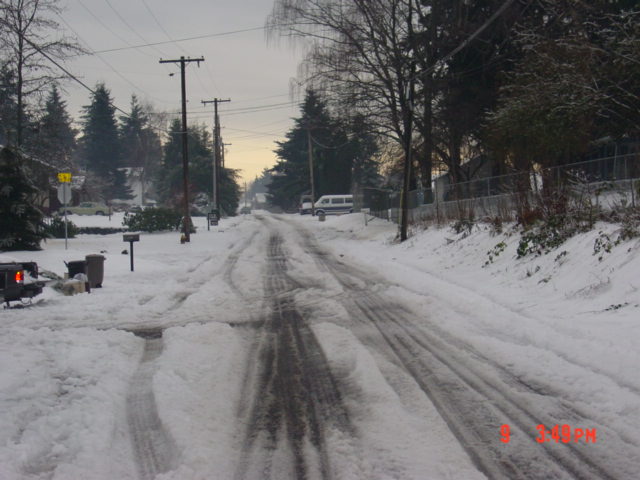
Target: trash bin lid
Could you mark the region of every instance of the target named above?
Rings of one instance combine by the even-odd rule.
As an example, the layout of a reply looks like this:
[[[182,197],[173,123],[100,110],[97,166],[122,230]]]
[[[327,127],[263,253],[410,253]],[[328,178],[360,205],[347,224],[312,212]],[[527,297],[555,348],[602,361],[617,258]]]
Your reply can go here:
[[[105,256],[100,254],[88,254],[90,255],[86,255],[85,258],[86,260],[93,259],[105,259]]]

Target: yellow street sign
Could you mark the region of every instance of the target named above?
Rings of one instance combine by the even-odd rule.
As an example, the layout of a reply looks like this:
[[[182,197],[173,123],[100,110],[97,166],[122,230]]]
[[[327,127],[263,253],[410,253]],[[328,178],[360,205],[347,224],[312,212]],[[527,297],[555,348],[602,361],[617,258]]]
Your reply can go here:
[[[71,182],[71,173],[59,173],[57,174],[58,178],[58,181],[62,183],[67,183]]]

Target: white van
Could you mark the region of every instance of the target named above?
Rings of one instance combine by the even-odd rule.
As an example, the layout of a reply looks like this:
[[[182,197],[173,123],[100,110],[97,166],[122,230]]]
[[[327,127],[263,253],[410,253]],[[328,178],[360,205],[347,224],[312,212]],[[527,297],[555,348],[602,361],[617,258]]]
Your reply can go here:
[[[345,194],[343,195],[323,195],[315,202],[314,207],[316,215],[325,214],[352,213],[353,209],[353,196],[350,194]]]

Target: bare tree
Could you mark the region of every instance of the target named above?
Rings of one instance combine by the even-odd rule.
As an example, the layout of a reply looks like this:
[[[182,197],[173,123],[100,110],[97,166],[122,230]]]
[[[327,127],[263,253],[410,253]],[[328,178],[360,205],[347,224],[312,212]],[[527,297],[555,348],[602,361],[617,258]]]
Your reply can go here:
[[[408,87],[412,58],[411,46],[408,41],[410,26],[410,10],[411,0],[356,0],[349,2],[337,0],[276,0],[267,24],[271,37],[285,36],[302,42],[307,48],[306,58],[301,66],[300,73],[306,84],[321,92],[346,114],[355,107],[370,119],[375,119],[380,133],[401,143],[405,139],[404,120],[411,112],[408,97]]]
[[[35,93],[43,93],[43,87],[51,82],[63,77],[52,62],[62,61],[69,56],[84,51],[73,39],[58,35],[61,30],[58,23],[51,18],[61,11],[58,0],[3,0],[0,4],[0,31],[1,35],[0,46],[3,59],[9,69],[13,71],[16,79],[16,94],[17,102],[15,143],[20,146],[23,139],[26,100]]]
[[[287,35],[305,40],[309,49],[301,71],[307,81],[344,109],[357,110],[378,126],[379,132],[401,144],[404,151],[403,198],[400,238],[406,240],[408,216],[407,207],[409,184],[412,173],[414,86],[416,79],[416,67],[413,29],[416,17],[414,11],[420,8],[421,1],[407,0],[355,0],[348,2],[337,0],[276,0],[267,25],[271,33]]]

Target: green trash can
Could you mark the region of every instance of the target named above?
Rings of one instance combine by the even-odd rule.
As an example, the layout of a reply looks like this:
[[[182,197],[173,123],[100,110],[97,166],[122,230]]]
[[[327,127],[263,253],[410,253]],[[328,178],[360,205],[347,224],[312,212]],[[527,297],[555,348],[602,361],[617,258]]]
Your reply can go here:
[[[91,288],[101,288],[102,286],[104,274],[104,264],[105,256],[98,254],[93,254],[85,256],[86,266],[86,271],[88,279],[89,284]]]
[[[86,261],[82,260],[77,261],[73,261],[65,262],[68,268],[68,278],[73,279],[76,275],[81,273],[86,275],[87,271],[86,270]]]

